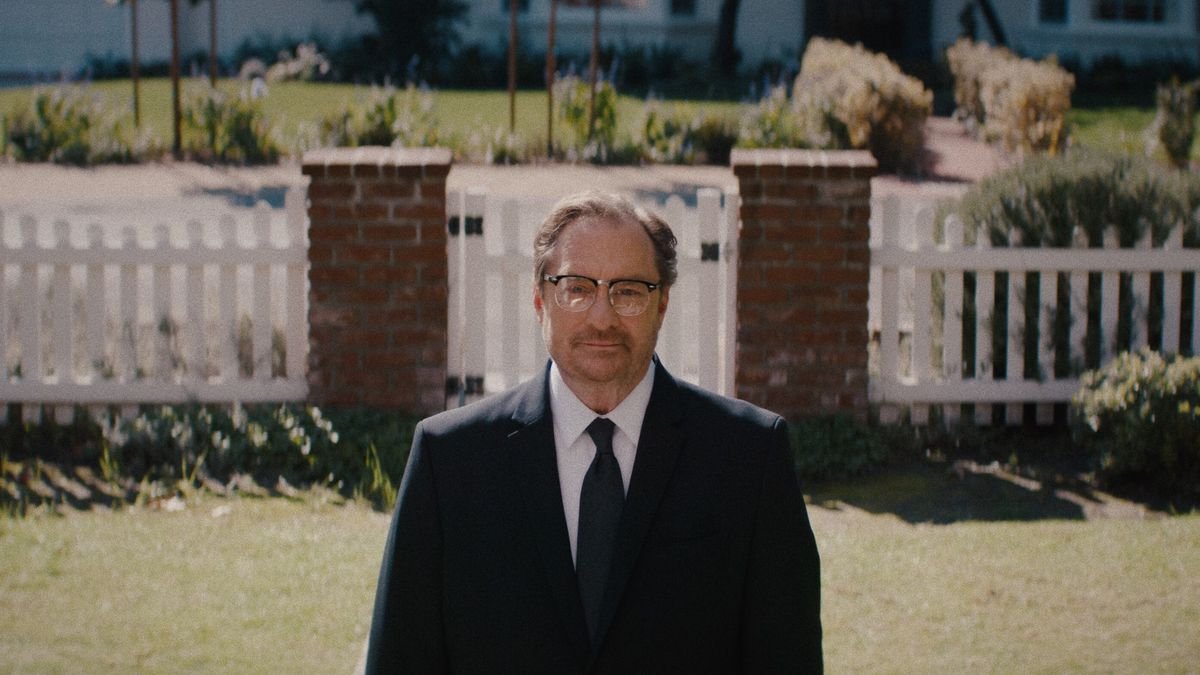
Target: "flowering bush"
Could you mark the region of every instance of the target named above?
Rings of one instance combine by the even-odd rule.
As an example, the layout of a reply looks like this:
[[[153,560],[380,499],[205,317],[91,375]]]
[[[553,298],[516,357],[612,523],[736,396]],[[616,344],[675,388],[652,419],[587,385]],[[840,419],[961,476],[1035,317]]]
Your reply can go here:
[[[213,161],[246,164],[272,163],[278,160],[281,150],[272,128],[265,117],[261,102],[250,95],[248,91],[233,96],[204,84],[188,86],[185,90],[183,111],[184,141],[187,151],[196,157]]]
[[[980,78],[985,71],[999,63],[1017,60],[1017,56],[1005,47],[996,47],[984,42],[975,42],[965,37],[958,40],[946,50],[946,60],[954,82],[953,86],[956,109],[956,117],[965,122],[972,131],[981,130],[986,118],[984,106],[981,97],[981,87]]]
[[[372,145],[415,147],[425,147],[437,145],[441,139],[433,112],[434,100],[431,93],[410,83],[403,91],[393,87],[373,88],[365,105],[350,103],[339,112],[324,118],[320,124],[321,141],[329,145],[354,147]]]
[[[826,120],[836,147],[866,148],[872,152],[883,171],[915,172],[921,168],[925,122],[932,110],[932,95],[919,80],[903,73],[896,64],[883,55],[866,50],[860,45],[851,46],[836,40],[813,38],[806,49],[793,90],[793,101],[798,110],[814,107]]]
[[[725,165],[729,160],[730,150],[737,141],[739,132],[735,121],[719,116],[691,115],[677,108],[667,112],[652,102],[647,105],[642,131],[641,146],[646,159],[654,162],[683,163],[687,164],[702,163]]]
[[[617,117],[617,93],[615,87],[605,79],[597,81],[595,90],[594,113],[594,125],[589,135],[589,109],[592,105],[588,82],[574,75],[569,75],[554,81],[554,92],[557,117],[565,123],[573,138],[572,146],[582,159],[601,162],[608,162],[608,157],[616,147]]]
[[[1195,134],[1195,122],[1197,86],[1200,86],[1200,80],[1182,84],[1173,78],[1169,83],[1158,86],[1156,93],[1157,112],[1150,129],[1150,145],[1148,155],[1155,144],[1161,144],[1173,166],[1181,169],[1187,167]]]
[[[980,96],[985,116],[984,131],[988,140],[998,140],[1010,151],[1056,154],[1066,146],[1065,114],[1070,108],[1070,96],[1075,84],[1075,77],[1051,60],[1036,62],[1026,59],[1014,60],[1001,60],[979,75]]]
[[[833,140],[827,129],[827,119],[814,105],[792,105],[788,100],[786,86],[776,86],[744,117],[738,143],[739,147],[758,148],[797,148],[830,147]]]
[[[1161,490],[1169,496],[1193,502],[1200,497],[1200,357],[1177,357],[1169,363],[1157,352],[1145,350],[1137,353],[1122,353],[1105,368],[1084,374],[1081,389],[1073,396],[1071,405],[1073,425],[1077,438],[1095,453],[1101,475],[1113,483],[1137,482],[1145,487]]]
[[[85,165],[101,163],[126,163],[140,160],[149,155],[162,152],[144,135],[132,131],[132,120],[105,110],[98,99],[80,87],[56,87],[36,90],[27,105],[5,116],[2,125],[5,153],[11,153],[17,161],[40,162],[48,161],[66,164]]]

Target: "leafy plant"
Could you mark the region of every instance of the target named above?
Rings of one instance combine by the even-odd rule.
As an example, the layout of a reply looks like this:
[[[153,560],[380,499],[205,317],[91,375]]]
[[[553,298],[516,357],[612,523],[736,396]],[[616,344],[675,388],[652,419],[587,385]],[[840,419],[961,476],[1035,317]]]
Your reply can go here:
[[[791,432],[797,472],[802,478],[813,480],[844,478],[863,474],[884,464],[888,458],[888,448],[880,434],[869,425],[858,422],[846,415],[834,415],[800,421],[791,425]]]
[[[135,161],[155,152],[155,148],[147,136],[130,133],[131,120],[105,110],[99,99],[91,95],[83,88],[66,86],[36,90],[26,106],[15,110],[5,116],[3,125],[6,153],[10,151],[16,160],[30,162],[51,162],[83,166],[98,163],[122,163]]]
[[[558,118],[564,122],[571,131],[574,150],[581,158],[602,163],[608,160],[608,155],[616,146],[617,118],[617,91],[609,81],[601,80],[596,83],[594,102],[594,123],[590,117],[593,104],[587,82],[573,74],[556,80],[554,90]]]
[[[827,147],[833,139],[823,128],[824,123],[814,121],[814,116],[821,117],[821,113],[812,106],[793,106],[788,99],[786,87],[777,85],[745,115],[737,146],[752,148],[794,148]]]
[[[221,90],[197,83],[186,88],[183,115],[185,144],[188,151],[196,157],[224,163],[253,164],[271,163],[278,160],[281,150],[271,126],[267,121],[260,102],[246,91],[232,97]]]
[[[1163,491],[1166,495],[1192,503],[1200,498],[1200,357],[1176,357],[1169,363],[1157,352],[1143,350],[1137,353],[1123,353],[1102,369],[1085,373],[1079,391],[1073,396],[1071,405],[1073,426],[1077,439],[1094,452],[1101,475],[1112,483],[1134,483]]]
[[[822,118],[837,147],[869,149],[877,160],[881,170],[911,173],[920,171],[924,144],[924,124],[932,109],[932,95],[919,80],[903,73],[898,66],[884,55],[868,51],[860,45],[851,46],[836,40],[814,38],[809,41],[793,89],[793,99],[797,109]]]
[[[1176,78],[1166,84],[1158,86],[1156,94],[1157,112],[1149,131],[1152,141],[1162,145],[1171,163],[1177,168],[1186,168],[1189,162],[1191,149],[1195,135],[1196,89],[1200,81],[1181,84]]]
[[[436,145],[442,140],[433,111],[434,99],[430,92],[410,84],[401,91],[392,87],[373,88],[367,102],[363,105],[351,103],[340,111],[324,118],[320,124],[320,135],[323,142],[333,145],[353,147],[370,145],[420,147]]]

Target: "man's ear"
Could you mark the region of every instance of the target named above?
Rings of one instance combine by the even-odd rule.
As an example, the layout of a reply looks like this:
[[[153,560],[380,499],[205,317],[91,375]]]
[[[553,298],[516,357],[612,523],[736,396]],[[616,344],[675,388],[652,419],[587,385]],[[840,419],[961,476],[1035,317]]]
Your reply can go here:
[[[533,304],[539,324],[542,323],[544,311],[544,301],[539,284],[534,284],[532,290],[533,300]]]

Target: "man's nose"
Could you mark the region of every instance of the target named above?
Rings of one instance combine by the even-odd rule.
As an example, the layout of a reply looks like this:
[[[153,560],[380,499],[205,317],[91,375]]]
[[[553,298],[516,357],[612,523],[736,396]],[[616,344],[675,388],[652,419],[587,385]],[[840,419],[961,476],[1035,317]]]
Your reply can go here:
[[[610,299],[607,286],[603,285],[597,287],[597,294],[595,300],[587,312],[587,318],[590,324],[599,327],[605,327],[613,325],[618,321],[618,315],[612,305]]]

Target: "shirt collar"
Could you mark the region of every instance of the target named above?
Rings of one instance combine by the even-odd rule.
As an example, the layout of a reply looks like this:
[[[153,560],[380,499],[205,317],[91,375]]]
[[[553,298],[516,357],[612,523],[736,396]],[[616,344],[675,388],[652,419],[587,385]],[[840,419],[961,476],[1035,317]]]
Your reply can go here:
[[[556,429],[562,432],[562,437],[573,439],[578,438],[598,415],[584,404],[566,384],[556,364],[552,361],[549,384],[552,419]],[[656,364],[651,360],[644,377],[617,407],[602,417],[610,419],[632,442],[635,448],[640,438],[640,433],[653,388]]]

